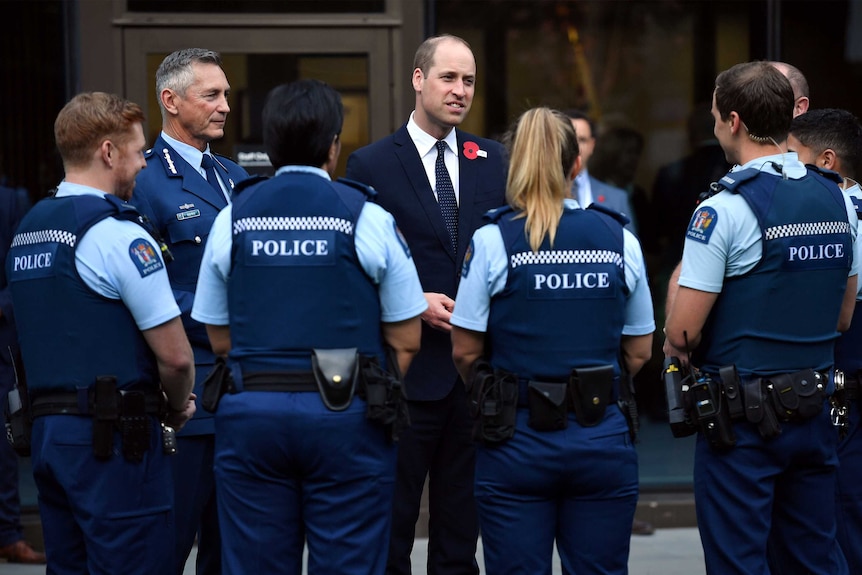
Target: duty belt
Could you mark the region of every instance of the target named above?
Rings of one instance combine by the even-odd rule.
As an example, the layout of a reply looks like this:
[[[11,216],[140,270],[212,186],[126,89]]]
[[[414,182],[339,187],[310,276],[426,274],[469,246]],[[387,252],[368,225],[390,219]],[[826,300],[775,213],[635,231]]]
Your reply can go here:
[[[313,371],[259,371],[261,372],[244,373],[242,379],[243,391],[303,392],[319,391]]]
[[[86,388],[73,392],[55,392],[36,395],[31,401],[31,412],[33,418],[48,415],[76,415],[93,416],[93,409],[95,401],[93,388]],[[145,408],[147,414],[158,415],[164,410],[164,399],[161,391],[149,390],[132,389],[124,391],[141,391],[145,397]]]

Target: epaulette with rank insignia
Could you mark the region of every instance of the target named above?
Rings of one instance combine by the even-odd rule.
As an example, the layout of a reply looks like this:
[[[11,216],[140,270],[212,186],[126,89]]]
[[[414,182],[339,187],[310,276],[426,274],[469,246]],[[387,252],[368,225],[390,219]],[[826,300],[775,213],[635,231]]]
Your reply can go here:
[[[598,211],[612,217],[618,221],[624,226],[631,222],[630,218],[626,215],[622,213],[612,209],[602,204],[592,203],[586,209]]]
[[[336,180],[337,183],[343,184],[360,191],[369,199],[373,200],[377,196],[378,192],[371,186],[355,180],[341,177]]]
[[[269,179],[267,176],[259,175],[252,175],[236,184],[232,190],[232,195],[234,197],[242,191],[258,183],[265,181]]]

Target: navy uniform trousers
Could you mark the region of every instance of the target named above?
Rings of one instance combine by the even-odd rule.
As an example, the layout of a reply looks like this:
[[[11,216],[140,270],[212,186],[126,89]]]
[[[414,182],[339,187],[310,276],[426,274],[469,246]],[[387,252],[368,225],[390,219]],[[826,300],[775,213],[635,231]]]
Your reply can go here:
[[[737,422],[733,426],[737,441],[734,447],[722,453],[712,449],[702,434],[698,435],[695,456],[694,483],[697,523],[711,527],[700,532],[708,575],[765,575],[770,573],[766,550],[769,545],[769,563],[782,575],[849,575],[847,565],[835,538],[835,507],[837,456],[837,435],[827,408],[816,417],[799,423],[781,422],[781,435],[766,441],[749,422]]]
[[[638,498],[638,470],[637,455],[624,421],[624,417],[615,404],[610,404],[603,420],[595,427],[583,428],[570,413],[566,430],[547,432],[536,431],[528,426],[528,408],[518,408],[515,436],[497,447],[478,447],[475,480],[475,495],[478,508],[486,571],[490,575],[551,575],[553,548],[555,539],[564,572],[579,575],[627,574],[631,529]]]
[[[383,427],[369,423],[365,418],[366,403],[356,397],[344,412],[328,411],[317,392],[279,392],[247,391],[221,398],[216,416],[216,446],[215,469],[222,537],[223,571],[226,575],[265,574],[301,575],[304,542],[308,544],[308,573],[332,575],[382,575],[385,570],[391,522],[391,508],[395,474],[396,447],[387,440]]]

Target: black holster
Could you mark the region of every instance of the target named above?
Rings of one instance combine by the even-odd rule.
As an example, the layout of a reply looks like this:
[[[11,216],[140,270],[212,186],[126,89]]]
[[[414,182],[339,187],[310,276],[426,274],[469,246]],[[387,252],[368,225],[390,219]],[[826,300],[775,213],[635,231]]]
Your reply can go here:
[[[706,375],[699,378],[689,387],[689,392],[695,420],[704,436],[713,448],[719,450],[726,450],[734,446],[736,442],[729,411],[721,386],[718,382]]]
[[[123,455],[128,460],[134,462],[142,462],[144,454],[149,450],[152,421],[147,413],[145,396],[143,392],[130,390],[119,390],[120,404],[119,430],[121,435]]]
[[[613,396],[614,371],[613,366],[607,365],[605,366],[573,369],[569,381],[569,387],[573,408],[579,424],[585,427],[593,427],[602,421],[605,411]]]
[[[776,437],[781,433],[781,428],[772,403],[769,399],[766,381],[758,378],[744,384],[743,388],[746,420],[756,425],[762,438],[769,439]]]
[[[473,430],[473,439],[489,446],[497,445],[513,437],[515,431],[518,397],[518,380],[516,375],[502,370],[494,370],[486,361],[479,359],[471,367],[470,383],[466,384],[470,398],[470,413],[476,420]]]
[[[227,365],[225,357],[221,356],[217,356],[212,371],[208,374],[203,383],[203,390],[201,400],[201,405],[203,409],[211,413],[215,413],[218,405],[222,396],[231,391],[233,387],[233,381],[231,371]]]
[[[358,380],[359,368],[359,355],[356,348],[349,348],[345,349],[312,349],[312,370],[323,402],[327,408],[333,411],[342,411],[348,408],[352,400]]]
[[[107,459],[111,457],[113,449],[113,435],[116,424],[119,418],[119,411],[116,376],[101,376],[96,379],[94,387],[93,422],[93,448],[95,457],[99,459]]]
[[[26,388],[17,385],[7,393],[7,401],[5,413],[5,427],[7,440],[18,455],[22,457],[29,457],[31,453],[31,442],[32,420],[29,400]]]
[[[361,356],[361,377],[364,384],[359,387],[358,395],[366,401],[366,418],[370,421],[380,424],[385,428],[390,441],[397,442],[402,431],[410,425],[410,421],[406,394],[394,352],[389,348],[387,360],[390,367],[389,371],[383,369],[376,357]]]

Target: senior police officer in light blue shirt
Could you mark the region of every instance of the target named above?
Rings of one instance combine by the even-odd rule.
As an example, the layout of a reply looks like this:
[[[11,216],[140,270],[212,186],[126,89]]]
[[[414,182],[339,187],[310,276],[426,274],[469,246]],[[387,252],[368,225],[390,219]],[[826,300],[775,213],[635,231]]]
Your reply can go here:
[[[717,77],[713,99],[714,132],[730,163],[739,165],[719,181],[715,195],[698,205],[687,228],[683,260],[669,283],[665,355],[690,363],[701,371],[687,393],[694,394],[691,416],[699,427],[694,473],[695,499],[707,571],[711,575],[744,575],[769,572],[767,549],[787,555],[779,561],[794,573],[841,575],[849,571],[836,541],[835,488],[837,434],[830,419],[826,396],[832,392],[833,347],[839,332],[847,329],[852,318],[860,262],[853,257],[857,223],[855,208],[837,184],[838,174],[808,170],[785,145],[795,101],[788,80],[767,62],[751,62],[734,66]]]
[[[554,542],[566,573],[626,574],[633,519],[638,497],[637,457],[622,404],[633,399],[626,396],[621,371],[635,374],[650,357],[655,322],[643,255],[636,237],[624,227],[626,217],[596,204],[582,210],[568,194],[579,165],[577,137],[569,120],[559,112],[540,107],[522,114],[513,139],[507,191],[508,206],[489,213],[491,223],[476,231],[465,260],[452,319],[453,358],[471,394],[478,441],[475,488],[487,572],[497,575],[550,572]]]
[[[361,575],[385,573],[397,452],[389,415],[406,414],[397,374],[405,372],[419,347],[421,328],[419,315],[428,308],[410,253],[390,214],[371,202],[374,190],[356,182],[330,180],[339,156],[343,110],[339,93],[321,81],[301,80],[271,90],[263,111],[265,147],[277,170],[275,177],[238,186],[233,203],[217,215],[205,250],[192,317],[206,324],[215,353],[226,357],[231,376],[230,392],[221,398],[216,410],[216,476],[223,541],[223,568],[226,573],[301,573],[304,540],[309,548],[308,571]],[[352,371],[358,353],[359,373]]]
[[[168,403],[167,423],[179,429],[194,412],[192,353],[169,285],[158,243],[141,224],[140,214],[128,204],[138,171],[144,167],[143,113],[139,106],[113,95],[96,92],[79,94],[62,109],[55,123],[55,134],[66,175],[55,196],[42,200],[24,217],[11,246],[7,268],[14,302],[33,418],[32,445],[33,474],[37,485],[49,574],[169,573],[173,560],[172,477],[159,419],[163,412],[163,391]]]

